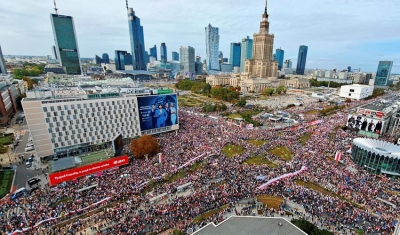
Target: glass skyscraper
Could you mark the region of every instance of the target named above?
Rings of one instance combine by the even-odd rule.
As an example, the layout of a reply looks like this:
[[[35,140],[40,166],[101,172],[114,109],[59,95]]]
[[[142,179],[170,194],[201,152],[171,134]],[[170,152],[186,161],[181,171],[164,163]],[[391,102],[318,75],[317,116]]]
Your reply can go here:
[[[173,53],[172,51],[172,60],[175,61],[179,61],[179,53],[174,51]]]
[[[185,47],[180,47],[180,62],[181,70],[185,76],[185,77],[190,78],[194,78],[195,72],[196,72],[195,67],[195,50],[193,47],[189,46]]]
[[[150,56],[154,57],[157,61],[157,47],[155,44],[154,47],[150,48]]]
[[[81,74],[81,65],[78,47],[74,25],[73,17],[69,16],[54,14],[50,14],[55,42],[57,56],[60,64],[64,69],[67,74]]]
[[[1,45],[0,47],[0,74],[7,74],[6,66],[5,63],[4,58],[2,52]]]
[[[165,42],[161,43],[160,50],[160,54],[161,60],[160,58],[161,63],[165,63],[163,64],[167,63],[167,48],[165,43],[163,43]]]
[[[306,63],[308,48],[308,46],[302,45],[299,48],[298,58],[297,61],[296,74],[300,75],[304,75],[304,74]]]
[[[116,50],[115,53],[115,62],[116,70],[125,70],[125,56],[127,53],[126,51],[122,51]]]
[[[212,27],[210,23],[205,29],[206,45],[206,51],[207,59],[206,57],[207,65],[207,70],[218,70],[220,69],[219,62],[219,31],[218,27]]]
[[[283,51],[280,47],[279,49],[276,49],[276,51],[275,55],[276,59],[278,62],[278,70],[281,70],[283,66],[284,60],[284,49]]]
[[[241,53],[240,68],[240,72],[244,72],[245,66],[245,60],[253,58],[252,57],[253,43],[253,39],[250,39],[248,35],[247,38],[242,39],[241,46]]]
[[[133,8],[129,8],[128,11],[128,16],[129,28],[130,38],[132,57],[132,63],[134,70],[146,70],[145,57],[145,48],[144,37],[143,26],[141,26],[140,22],[140,18],[136,16],[134,10],[133,12]]]
[[[103,63],[109,64],[110,63],[109,56],[107,53],[103,53],[102,56]]]
[[[241,58],[241,43],[231,43],[230,48],[230,61],[229,59],[230,65],[231,63],[233,67],[238,67],[240,66]]]
[[[378,67],[374,84],[374,86],[386,86],[388,85],[388,81],[390,77],[393,61],[379,61]]]
[[[96,65],[100,65],[102,62],[103,64],[103,62],[102,58],[97,55],[95,55],[94,61]]]

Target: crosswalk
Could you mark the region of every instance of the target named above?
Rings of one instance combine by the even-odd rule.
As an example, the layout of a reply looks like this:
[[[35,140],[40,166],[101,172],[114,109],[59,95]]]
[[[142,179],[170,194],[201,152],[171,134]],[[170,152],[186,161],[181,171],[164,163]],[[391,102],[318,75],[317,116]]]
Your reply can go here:
[[[11,218],[13,216],[18,216],[23,213],[23,209],[19,206],[17,207],[11,208],[8,210],[7,211],[6,215],[5,213],[6,218]]]

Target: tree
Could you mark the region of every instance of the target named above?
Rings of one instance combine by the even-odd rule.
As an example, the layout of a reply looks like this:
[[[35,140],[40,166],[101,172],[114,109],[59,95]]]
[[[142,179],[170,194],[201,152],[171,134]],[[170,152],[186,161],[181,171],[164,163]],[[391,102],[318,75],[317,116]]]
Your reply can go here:
[[[215,106],[213,104],[209,103],[204,103],[203,107],[203,111],[206,112],[214,112],[215,110]]]
[[[292,219],[291,222],[299,228],[306,233],[310,235],[334,235],[334,234],[325,229],[323,230],[320,229],[312,223],[304,219]]]
[[[21,103],[22,99],[26,97],[27,96],[22,94],[18,96],[17,95],[16,101],[16,105],[18,110],[22,110],[23,108],[22,109],[22,105]]]
[[[246,105],[246,99],[243,97],[241,97],[237,103],[238,106],[241,107],[245,107]]]
[[[212,88],[210,84],[208,83],[207,82],[203,89],[203,93],[208,94],[206,95],[210,94]]]
[[[27,83],[27,87],[29,91],[30,90],[33,88],[34,82],[28,77],[24,76],[23,78],[22,76],[22,80],[26,82]]]
[[[272,88],[267,88],[264,93],[267,95],[271,96],[274,92],[274,89]]]
[[[140,138],[132,140],[130,145],[130,149],[132,153],[133,153],[135,157],[140,158],[146,155],[152,155],[158,153],[160,149],[157,139],[155,137],[148,135],[144,135],[140,137]]]
[[[284,88],[283,86],[278,86],[280,87],[276,88],[276,93],[281,94],[283,92]]]

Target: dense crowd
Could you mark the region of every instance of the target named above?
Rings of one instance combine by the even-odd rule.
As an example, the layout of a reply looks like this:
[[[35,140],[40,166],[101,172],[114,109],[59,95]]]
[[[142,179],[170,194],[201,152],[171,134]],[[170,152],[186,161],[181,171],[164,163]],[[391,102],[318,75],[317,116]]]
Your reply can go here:
[[[157,135],[164,158],[160,165],[157,158],[143,159],[134,159],[129,165],[95,176],[89,176],[51,188],[44,188],[33,195],[3,202],[1,211],[6,212],[11,208],[20,207],[20,214],[13,213],[0,217],[0,230],[9,233],[29,227],[25,234],[83,234],[87,231],[100,231],[107,228],[105,234],[144,234],[152,231],[160,232],[168,228],[186,229],[191,228],[195,229],[211,221],[217,223],[223,220],[224,211],[236,211],[235,206],[241,199],[254,197],[263,194],[275,195],[302,205],[307,213],[304,216],[312,221],[316,221],[338,234],[349,228],[361,228],[368,234],[390,234],[394,229],[399,212],[400,198],[391,194],[391,189],[400,187],[400,181],[371,174],[353,164],[348,155],[344,157],[345,164],[339,164],[331,159],[337,151],[344,153],[348,150],[355,133],[335,128],[343,125],[347,117],[342,111],[331,116],[319,118],[323,123],[308,126],[309,121],[317,119],[316,114],[306,115],[304,120],[297,129],[288,129],[284,131],[254,130],[233,126],[222,117],[217,120],[194,114],[196,110],[186,108],[179,111],[180,131]],[[304,165],[309,169],[296,177],[280,181],[262,190],[257,189],[263,182],[255,179],[258,176],[267,176],[266,180],[298,170]],[[285,161],[267,151],[280,146],[287,146],[294,155],[292,161]],[[279,166],[275,169],[267,165],[251,165],[243,164],[245,160],[254,156],[264,156]],[[237,156],[228,159],[221,151],[226,144],[240,145],[246,150]],[[340,196],[340,198],[315,191],[303,186],[295,181],[316,184]],[[224,210],[203,221],[192,220],[205,212],[226,205]],[[105,205],[109,205],[102,213],[90,213],[89,217],[70,222],[69,219]],[[176,187],[191,182],[190,194],[179,196],[175,195]],[[150,198],[165,193],[169,195],[161,203],[151,203]],[[311,133],[311,137],[304,145],[299,142],[299,138],[307,133]],[[289,111],[298,114],[306,112],[312,108],[294,108]],[[250,140],[267,140],[263,145],[257,146],[250,143]],[[377,199],[378,196],[396,205],[396,209]],[[359,105],[365,101],[347,104],[347,109]],[[99,186],[83,191],[78,191],[95,183]],[[192,165],[197,162],[202,162],[197,168]],[[181,176],[175,180],[170,179],[177,174]],[[189,161],[200,156],[196,161]],[[33,227],[44,220],[39,226]]]

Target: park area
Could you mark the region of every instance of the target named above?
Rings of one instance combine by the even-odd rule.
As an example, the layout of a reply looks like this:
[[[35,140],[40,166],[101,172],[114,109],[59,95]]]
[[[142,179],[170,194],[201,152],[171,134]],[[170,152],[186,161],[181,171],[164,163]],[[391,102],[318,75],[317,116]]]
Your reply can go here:
[[[14,174],[14,171],[12,170],[3,170],[1,171],[0,172],[0,199],[2,198],[9,193],[11,188]]]
[[[8,134],[2,134],[2,136],[0,136],[0,154],[5,153],[7,153],[8,149],[8,145],[12,144],[14,138],[14,134],[12,133]]]
[[[265,140],[247,140],[248,143],[258,147],[259,146],[261,146],[265,144],[266,143],[268,142]]]
[[[285,146],[281,146],[270,150],[269,151],[270,154],[277,156],[281,158],[286,161],[291,161],[293,157],[293,154],[291,150]]]
[[[223,147],[222,152],[226,157],[231,158],[237,155],[239,155],[243,153],[244,152],[244,148],[241,146],[234,145],[230,144],[228,144]]]
[[[311,133],[307,133],[303,135],[299,138],[299,140],[302,145],[306,144],[306,143],[309,139],[311,137]]]

